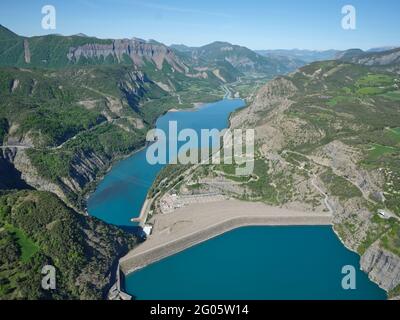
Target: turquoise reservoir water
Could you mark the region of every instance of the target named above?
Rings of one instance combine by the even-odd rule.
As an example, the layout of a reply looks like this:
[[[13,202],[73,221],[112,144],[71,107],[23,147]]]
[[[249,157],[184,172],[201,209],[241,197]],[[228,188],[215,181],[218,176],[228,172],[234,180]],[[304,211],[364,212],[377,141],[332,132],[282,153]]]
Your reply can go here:
[[[157,175],[163,166],[159,164],[153,165],[149,164],[146,158],[146,148],[115,165],[112,169],[103,179],[92,196],[88,199],[88,210],[90,214],[99,218],[111,224],[122,226],[131,226],[135,225],[129,219],[139,216],[140,211],[149,189]],[[189,128],[193,129],[200,135],[201,129],[217,129],[222,130],[228,126],[228,118],[229,114],[238,108],[244,106],[244,101],[239,99],[232,100],[222,100],[218,102],[204,105],[194,111],[188,111],[170,112],[159,118],[156,125],[160,129],[164,130],[169,137],[169,125],[170,121],[176,121],[178,130]]]
[[[359,270],[359,257],[345,248],[337,238],[330,227],[254,227],[238,229],[208,241],[151,265],[126,277],[126,291],[140,299],[326,299],[382,299],[386,297],[385,292],[368,280],[367,276]],[[93,215],[109,223],[125,227],[134,226],[130,219],[138,216],[151,184],[163,165],[150,165],[146,159],[146,150],[142,150],[115,165],[102,181],[88,202],[88,211]],[[168,135],[168,121],[177,121],[178,129],[191,128],[198,132],[202,129],[222,129],[228,126],[228,114],[245,104],[242,100],[224,100],[206,105],[194,111],[184,111],[168,113],[157,120],[157,127],[165,130]],[[342,275],[341,270],[344,265],[353,265],[357,271],[357,289],[353,291],[344,291],[341,286]]]
[[[158,262],[127,276],[126,281],[126,291],[140,299],[337,299],[386,299],[385,292],[369,280],[366,274],[359,270],[359,257],[344,247],[329,226],[305,227],[247,227],[234,230]],[[341,284],[343,276],[341,272],[344,265],[353,265],[356,270],[356,290],[343,290]]]

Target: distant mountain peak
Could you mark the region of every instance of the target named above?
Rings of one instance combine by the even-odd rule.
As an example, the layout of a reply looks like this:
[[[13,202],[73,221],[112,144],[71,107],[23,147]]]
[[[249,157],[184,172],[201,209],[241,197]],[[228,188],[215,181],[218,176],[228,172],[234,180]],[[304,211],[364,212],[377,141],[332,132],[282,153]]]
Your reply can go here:
[[[380,52],[392,50],[397,48],[399,46],[385,46],[381,47],[378,47],[372,48],[366,51],[372,53],[376,52]]]
[[[297,48],[293,49],[285,49],[263,50],[257,50],[256,52],[262,55],[269,57],[285,57],[306,62],[306,63],[310,63],[315,61],[330,60],[334,59],[336,55],[340,52],[332,49],[328,50],[314,50],[300,49]]]
[[[210,45],[231,45],[232,47],[232,44],[228,42],[224,41],[215,41],[209,44]]]
[[[358,48],[352,48],[338,53],[335,58],[338,59],[345,60],[349,60],[353,58],[361,55],[365,53],[364,51]]]
[[[399,72],[400,70],[400,48],[395,48],[385,51],[379,51],[365,52],[359,49],[357,50],[349,50],[344,52],[339,58],[342,61],[354,63],[368,66],[379,67],[387,69],[387,70]]]
[[[187,53],[191,52],[194,48],[192,47],[187,46],[183,44],[171,44],[170,47],[171,48],[175,50],[180,52]]]
[[[136,37],[132,37],[132,41],[143,43],[147,43],[148,41],[147,41],[144,39]],[[150,40],[149,42],[151,41],[153,40]]]

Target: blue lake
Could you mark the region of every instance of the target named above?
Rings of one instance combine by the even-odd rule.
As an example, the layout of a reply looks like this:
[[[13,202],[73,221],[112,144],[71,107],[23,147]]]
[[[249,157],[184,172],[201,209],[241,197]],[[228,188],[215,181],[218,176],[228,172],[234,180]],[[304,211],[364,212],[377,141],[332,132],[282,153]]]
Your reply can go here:
[[[127,276],[126,281],[126,291],[140,299],[386,299],[386,293],[369,280],[366,274],[359,270],[359,257],[345,248],[340,242],[330,227],[249,227],[235,230],[174,255]],[[150,165],[146,158],[146,148],[115,165],[104,178],[88,201],[88,211],[93,215],[111,224],[127,227],[135,225],[129,219],[138,216],[149,189],[163,165]],[[157,128],[163,129],[168,135],[169,121],[177,121],[178,130],[190,128],[198,132],[202,129],[222,129],[227,127],[229,113],[244,105],[243,100],[224,100],[206,105],[193,111],[169,112],[157,120]],[[357,271],[356,280],[357,290],[342,290],[341,281],[344,276],[341,272],[343,265],[353,265]]]
[[[90,214],[99,218],[111,224],[122,226],[134,226],[130,219],[138,216],[149,189],[157,175],[164,165],[159,164],[153,165],[149,164],[146,158],[146,148],[115,165],[112,169],[104,178],[88,201],[88,210]],[[229,114],[238,108],[244,106],[243,100],[236,99],[234,100],[222,100],[218,102],[204,105],[196,110],[174,112],[170,112],[159,118],[156,124],[157,128],[164,130],[168,137],[169,133],[169,123],[176,120],[178,130],[189,128],[195,130],[200,135],[201,129],[217,129],[221,130],[227,127]]]
[[[386,293],[375,284],[370,281],[365,273],[359,270],[359,256],[344,247],[329,226],[303,227],[249,227],[237,229],[227,233],[148,266],[147,267],[127,276],[125,284],[127,292],[141,299],[256,299],[386,299]],[[344,290],[341,285],[344,275],[341,268],[346,265],[354,266],[356,270],[356,290]]]

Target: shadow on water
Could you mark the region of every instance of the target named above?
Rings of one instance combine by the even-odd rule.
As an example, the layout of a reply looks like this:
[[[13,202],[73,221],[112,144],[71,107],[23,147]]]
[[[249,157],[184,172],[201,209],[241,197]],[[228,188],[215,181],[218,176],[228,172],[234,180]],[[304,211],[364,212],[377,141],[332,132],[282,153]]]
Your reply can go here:
[[[140,180],[133,177],[129,177],[123,181],[119,181],[114,183],[110,185],[104,190],[95,192],[89,199],[90,205],[94,206],[99,205],[109,200],[114,198],[119,195],[126,193],[126,191],[133,187],[144,187],[149,188],[151,185],[151,183],[146,183]]]
[[[97,205],[109,200],[122,193],[123,192],[125,192],[130,185],[131,183],[124,181],[118,181],[120,182],[111,185],[105,189],[97,192],[92,195],[89,200],[91,205]]]

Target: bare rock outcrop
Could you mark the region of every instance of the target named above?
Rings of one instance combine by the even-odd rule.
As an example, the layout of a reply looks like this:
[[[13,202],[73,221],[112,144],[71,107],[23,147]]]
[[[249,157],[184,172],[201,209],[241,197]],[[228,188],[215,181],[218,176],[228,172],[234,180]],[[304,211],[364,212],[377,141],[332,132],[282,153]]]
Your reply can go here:
[[[106,58],[111,56],[119,62],[123,61],[124,57],[129,56],[136,66],[142,66],[147,61],[153,62],[160,71],[162,69],[164,61],[168,62],[174,69],[176,71],[183,73],[188,72],[188,67],[176,57],[175,53],[169,47],[156,43],[151,43],[138,39],[122,39],[120,40],[114,40],[109,44],[103,44],[97,43],[87,44],[77,47],[70,48],[67,57],[70,61],[79,61],[82,57],[87,58]]]
[[[339,140],[335,140],[317,149],[310,158],[315,162],[324,166],[332,168],[333,172],[338,175],[344,177],[349,181],[350,181],[361,190],[367,199],[370,195],[382,192],[382,186],[384,182],[383,175],[377,171],[367,170],[359,165],[358,164],[362,158],[361,151],[357,149],[345,144]]]
[[[29,45],[29,41],[26,39],[24,39],[24,55],[25,63],[29,64],[31,61],[31,55]]]
[[[289,98],[295,93],[297,89],[292,82],[284,78],[277,78],[260,88],[257,93],[252,104],[247,108],[234,115],[231,119],[231,127],[234,128],[240,127],[246,124],[255,124],[260,118],[261,112],[263,116],[268,116],[270,112],[276,113],[282,109],[277,110],[277,107],[284,105],[286,108],[290,105]]]
[[[15,150],[14,156],[8,159],[14,164],[15,169],[21,173],[21,178],[29,185],[33,187],[38,190],[51,192],[57,195],[62,200],[66,201],[66,197],[65,192],[61,187],[54,183],[40,176],[35,167],[31,163],[29,158],[24,150]]]
[[[388,292],[399,286],[400,280],[400,257],[394,253],[386,250],[380,239],[382,233],[376,233],[381,225],[373,219],[377,212],[372,205],[378,205],[377,201],[384,201],[383,195],[385,179],[380,169],[370,169],[359,164],[365,155],[362,150],[339,138],[327,140],[329,132],[306,117],[297,116],[292,110],[298,111],[296,102],[300,101],[303,113],[320,109],[325,111],[314,99],[316,95],[321,95],[317,88],[309,100],[301,100],[307,93],[298,81],[291,81],[294,76],[276,78],[259,89],[250,105],[232,116],[231,121],[231,128],[254,128],[256,141],[261,156],[269,160],[270,166],[269,178],[273,180],[274,173],[289,172],[293,181],[290,187],[298,197],[289,196],[290,201],[286,205],[295,199],[297,206],[308,201],[321,202],[323,196],[333,212],[335,230],[346,247],[362,255],[361,264],[364,271],[369,274],[370,278]],[[332,191],[324,181],[316,181],[316,177],[329,169],[335,175],[341,178],[334,187],[340,188],[340,182],[344,187],[348,183],[349,187],[353,186],[361,192],[353,196],[343,197],[338,192]],[[321,68],[312,71],[311,75],[303,72],[301,76],[316,81],[322,81],[322,90],[326,89],[324,80],[339,72],[345,66],[338,66],[325,73]],[[383,61],[373,64],[385,64],[389,60],[397,59],[398,52],[394,51],[387,56],[377,57]],[[275,163],[284,163],[287,149],[292,151],[287,160],[293,164],[283,169]],[[343,128],[343,123],[333,121],[329,124],[339,133]],[[302,165],[302,174],[296,175],[299,170],[290,172],[289,168]],[[358,124],[349,121],[349,128],[354,130],[359,129]],[[371,245],[371,233],[375,236],[375,243]],[[307,150],[307,145],[315,145],[315,149]],[[300,151],[295,150],[297,146],[304,146]],[[305,192],[299,192],[300,186]],[[310,193],[312,197],[307,198]]]
[[[387,291],[389,291],[393,289],[400,284],[400,257],[399,257],[377,245],[376,243],[368,248],[364,254],[361,258],[361,266],[364,271],[368,273],[370,278],[375,282],[379,284],[381,287]]]
[[[59,177],[55,182],[42,176],[32,164],[30,159],[25,150],[13,148],[4,150],[2,157],[3,166],[6,164],[14,169],[26,184],[38,190],[51,192],[55,194],[67,204],[77,210],[76,203],[71,203],[70,199],[75,197],[83,192],[87,186],[95,181],[101,173],[106,171],[112,162],[112,159],[104,156],[100,156],[93,152],[76,154],[72,162],[69,175],[66,177]]]

